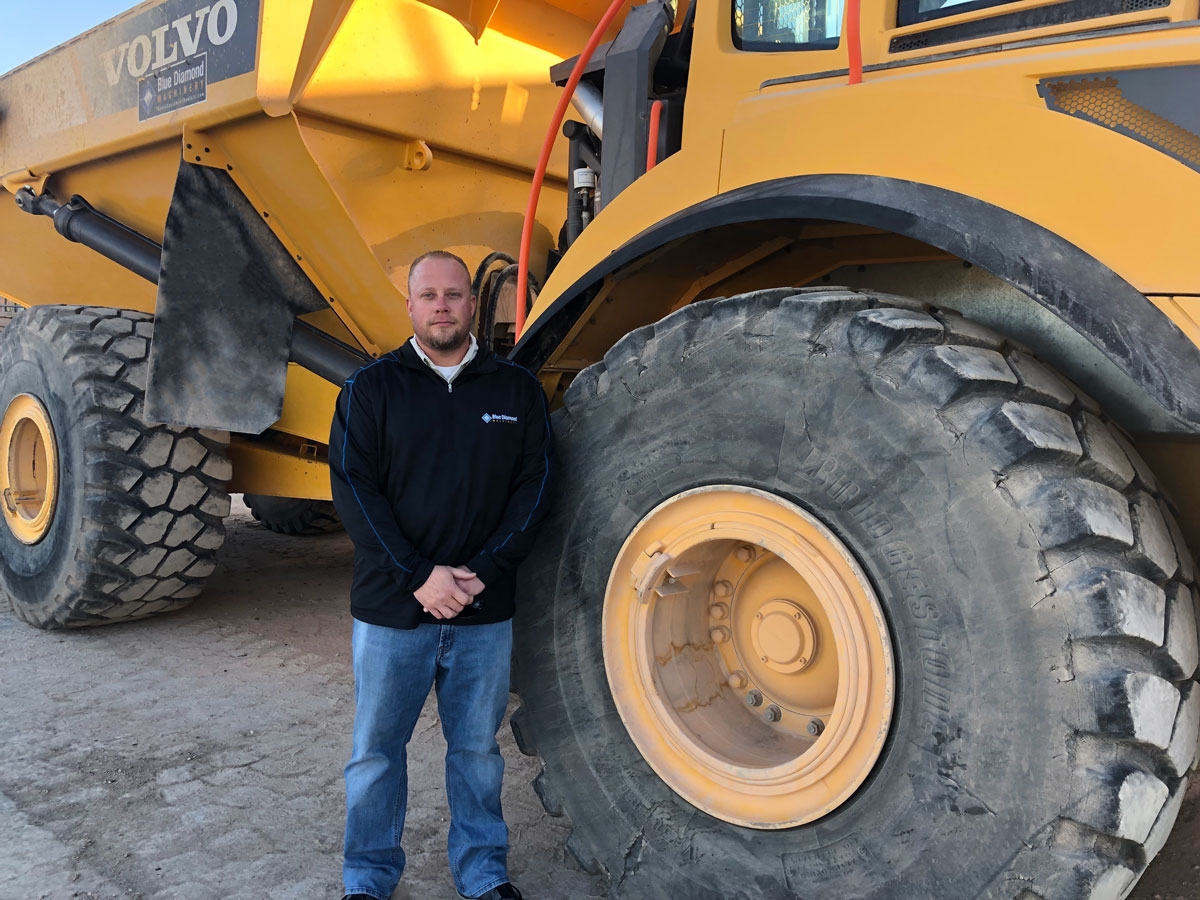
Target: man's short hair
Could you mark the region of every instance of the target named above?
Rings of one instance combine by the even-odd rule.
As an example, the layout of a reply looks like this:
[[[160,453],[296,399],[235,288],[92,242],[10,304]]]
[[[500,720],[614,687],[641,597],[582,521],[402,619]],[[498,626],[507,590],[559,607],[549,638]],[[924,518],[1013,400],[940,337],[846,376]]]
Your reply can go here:
[[[432,258],[444,259],[453,261],[462,267],[469,285],[472,281],[472,276],[466,263],[462,258],[451,252],[444,250],[432,250],[421,254],[413,260],[409,267],[407,280],[409,293],[412,294],[411,281],[412,274],[420,263]]]

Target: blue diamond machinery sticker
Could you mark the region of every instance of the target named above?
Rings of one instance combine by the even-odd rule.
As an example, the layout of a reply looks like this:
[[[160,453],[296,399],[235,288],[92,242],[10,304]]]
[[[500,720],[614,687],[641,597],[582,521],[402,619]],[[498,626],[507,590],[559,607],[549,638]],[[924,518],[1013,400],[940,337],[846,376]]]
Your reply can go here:
[[[150,79],[145,79],[142,83],[143,89],[140,99],[141,103],[140,108],[140,119],[150,118],[154,115],[155,101],[157,96]]]

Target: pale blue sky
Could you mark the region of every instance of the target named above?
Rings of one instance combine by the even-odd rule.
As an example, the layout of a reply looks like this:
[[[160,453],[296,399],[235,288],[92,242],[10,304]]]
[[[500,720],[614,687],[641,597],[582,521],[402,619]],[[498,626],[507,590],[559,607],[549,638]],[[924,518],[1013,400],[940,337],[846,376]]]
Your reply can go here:
[[[32,2],[28,0],[0,0],[0,69],[0,73],[6,72],[25,62],[116,15],[137,5],[138,0],[50,0],[46,2]]]

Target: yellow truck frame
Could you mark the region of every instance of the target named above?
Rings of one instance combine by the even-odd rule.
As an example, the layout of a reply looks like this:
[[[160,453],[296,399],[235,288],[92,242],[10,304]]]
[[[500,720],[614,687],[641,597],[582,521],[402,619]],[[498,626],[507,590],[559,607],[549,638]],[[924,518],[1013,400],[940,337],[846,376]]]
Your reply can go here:
[[[476,265],[480,341],[536,371],[552,401],[560,456],[555,510],[523,572],[516,655],[517,742],[545,763],[535,786],[549,813],[571,817],[573,855],[618,897],[779,898],[1082,900],[1125,897],[1163,844],[1183,804],[1200,731],[1195,603],[1200,405],[1200,278],[1194,246],[1200,195],[1200,117],[1191,98],[1200,63],[1198,0],[656,0],[607,19],[600,0],[151,0],[0,78],[0,187],[0,293],[17,311],[0,336],[0,589],[20,617],[42,628],[91,625],[179,609],[215,567],[231,492],[242,492],[268,526],[299,533],[330,528],[327,428],[342,379],[410,337],[402,300],[409,259],[445,247]],[[551,114],[575,72],[577,117],[559,129]],[[541,152],[550,152],[545,184],[528,204]]]

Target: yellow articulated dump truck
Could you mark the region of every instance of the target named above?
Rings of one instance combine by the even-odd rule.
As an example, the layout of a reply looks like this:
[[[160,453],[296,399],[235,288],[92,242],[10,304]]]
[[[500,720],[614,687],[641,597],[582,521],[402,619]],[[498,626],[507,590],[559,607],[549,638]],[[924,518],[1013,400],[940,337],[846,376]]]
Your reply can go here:
[[[0,78],[0,295],[15,312],[0,337],[0,588],[20,617],[42,628],[99,624],[176,609],[198,593],[216,562],[231,492],[243,492],[267,525],[293,532],[330,528],[327,434],[336,392],[350,372],[406,340],[405,267],[421,251],[448,247],[476,267],[479,340],[537,372],[554,407],[561,468],[555,511],[524,571],[517,639],[518,743],[545,763],[535,786],[549,812],[571,818],[573,855],[621,898],[920,900],[1111,900],[1125,897],[1164,842],[1183,803],[1200,727],[1193,553],[1200,542],[1200,275],[1197,218],[1200,207],[1200,8],[1195,0],[658,0],[639,6],[584,0],[152,0]],[[557,122],[569,88],[578,114]]]

